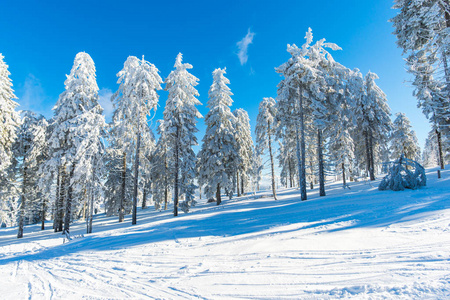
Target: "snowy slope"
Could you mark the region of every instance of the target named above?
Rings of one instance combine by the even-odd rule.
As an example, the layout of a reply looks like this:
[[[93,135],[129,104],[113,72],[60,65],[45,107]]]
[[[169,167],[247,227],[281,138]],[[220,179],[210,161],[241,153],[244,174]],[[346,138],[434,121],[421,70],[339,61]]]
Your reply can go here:
[[[346,298],[371,299],[443,299],[450,298],[450,173],[447,169],[439,181],[434,170],[429,174],[427,187],[417,191],[393,192],[376,190],[378,181],[371,185],[366,182],[350,183],[351,190],[343,190],[337,182],[327,186],[327,197],[318,197],[316,190],[309,192],[309,201],[299,202],[298,191],[293,189],[280,190],[278,202],[271,199],[268,192],[224,201],[223,205],[203,204],[193,209],[191,213],[174,218],[170,212],[154,212],[151,208],[138,212],[138,225],[132,226],[128,215],[124,223],[118,224],[117,219],[98,215],[94,219],[93,234],[63,244],[61,233],[53,233],[51,229],[40,231],[38,226],[27,226],[22,240],[15,239],[17,228],[0,229],[0,298],[5,299],[122,299],[127,298],[200,299],[323,299]],[[85,233],[85,224],[80,222],[73,225],[73,234]]]

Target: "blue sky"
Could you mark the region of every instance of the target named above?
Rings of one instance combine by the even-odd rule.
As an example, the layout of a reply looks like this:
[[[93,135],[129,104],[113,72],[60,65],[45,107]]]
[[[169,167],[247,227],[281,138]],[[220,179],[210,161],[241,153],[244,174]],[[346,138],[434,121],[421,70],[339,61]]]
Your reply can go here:
[[[101,90],[101,98],[106,112],[111,111],[108,96],[118,88],[116,75],[129,55],[142,56],[155,65],[164,79],[173,68],[175,57],[179,52],[183,53],[184,61],[193,65],[192,73],[200,79],[198,88],[203,106],[198,108],[202,114],[206,115],[207,92],[212,82],[212,71],[219,67],[226,67],[234,102],[232,109],[243,108],[249,112],[253,129],[255,124],[258,106],[263,97],[275,97],[280,77],[273,69],[289,59],[286,44],[303,44],[305,33],[311,26],[315,39],[324,38],[339,45],[344,50],[333,53],[335,60],[350,68],[359,68],[364,74],[370,70],[378,74],[380,78],[377,83],[386,93],[393,114],[400,111],[405,112],[417,134],[422,148],[429,128],[428,122],[417,107],[400,49],[396,47],[392,26],[387,20],[395,15],[391,1],[381,0],[362,1],[358,0],[278,1],[123,1],[27,1],[1,0],[0,6],[0,52],[5,56],[21,109],[31,109],[51,118],[51,109],[64,88],[65,74],[69,73],[76,53],[84,51],[90,54],[96,64],[98,84]],[[239,42],[247,36],[253,42],[247,46],[247,59],[245,63],[239,55]],[[167,92],[161,91],[160,106],[156,118],[161,118]],[[204,131],[203,121],[199,121],[200,138]]]

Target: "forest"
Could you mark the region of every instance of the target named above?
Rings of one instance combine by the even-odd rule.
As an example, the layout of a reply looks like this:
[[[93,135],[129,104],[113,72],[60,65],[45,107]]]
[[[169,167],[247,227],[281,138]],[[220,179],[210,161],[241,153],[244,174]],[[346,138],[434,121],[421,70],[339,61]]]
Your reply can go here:
[[[399,13],[391,20],[398,45],[406,56],[406,67],[413,77],[414,95],[432,127],[422,152],[410,122],[404,113],[396,112],[393,122],[386,95],[377,84],[378,75],[370,71],[364,75],[357,69],[349,69],[333,59],[332,51],[342,50],[339,46],[324,39],[314,41],[311,28],[307,31],[303,45],[287,44],[290,59],[274,69],[282,78],[277,87],[277,96],[253,100],[260,101],[256,127],[252,132],[248,113],[240,108],[231,111],[233,93],[224,68],[214,69],[208,96],[208,114],[202,116],[196,107],[200,104],[196,87],[200,81],[191,73],[192,65],[184,62],[182,54],[178,54],[171,73],[163,80],[157,67],[143,57],[129,56],[117,76],[117,90],[111,98],[114,108],[112,121],[107,124],[100,105],[95,65],[90,55],[84,52],[78,53],[64,83],[65,87],[54,107],[51,120],[31,111],[19,111],[5,58],[0,53],[0,222],[2,227],[18,226],[17,238],[22,238],[24,225],[40,223],[45,230],[45,220],[53,220],[53,230],[70,236],[70,225],[75,220],[86,220],[87,234],[92,232],[92,221],[97,211],[104,211],[107,216],[117,216],[118,222],[123,222],[125,215],[132,214],[132,224],[138,223],[137,206],[158,211],[171,209],[176,218],[180,210],[187,214],[200,199],[221,204],[223,197],[239,196],[260,190],[263,169],[270,169],[270,189],[276,201],[278,185],[299,188],[299,200],[308,200],[308,189],[319,186],[320,196],[326,196],[325,182],[340,179],[346,189],[348,181],[373,181],[378,176],[387,172],[388,163],[401,157],[420,162],[425,167],[439,166],[442,170],[450,157],[450,72],[448,64],[450,16],[448,3],[444,1],[397,1],[395,6]],[[157,131],[153,133],[148,123],[163,100],[163,119],[157,121]],[[199,142],[197,121],[204,118],[207,129]],[[158,92],[163,89],[169,93],[167,99],[160,99]],[[193,147],[197,145],[201,148],[196,154]]]

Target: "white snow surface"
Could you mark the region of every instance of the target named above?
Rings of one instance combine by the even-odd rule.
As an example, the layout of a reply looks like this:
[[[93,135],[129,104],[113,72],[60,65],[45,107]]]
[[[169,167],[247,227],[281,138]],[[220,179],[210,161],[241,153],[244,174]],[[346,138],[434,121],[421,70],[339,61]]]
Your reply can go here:
[[[104,213],[94,216],[93,234],[64,243],[61,233],[53,233],[50,222],[46,224],[49,229],[41,231],[38,225],[26,226],[23,239],[16,239],[17,228],[4,228],[0,230],[0,299],[253,299],[450,299],[450,171],[442,171],[443,179],[437,179],[435,168],[428,172],[428,186],[419,190],[398,192],[377,190],[378,182],[350,182],[350,190],[342,188],[340,182],[327,185],[327,197],[319,197],[316,189],[308,192],[309,200],[301,202],[297,189],[280,189],[278,193],[279,200],[275,201],[267,191],[230,200],[224,199],[223,205],[200,204],[192,209],[191,213],[174,218],[170,211],[156,212],[151,208],[138,211],[138,225],[131,226],[130,215],[120,225],[117,217],[105,217]],[[72,234],[85,233],[85,222],[73,223]]]

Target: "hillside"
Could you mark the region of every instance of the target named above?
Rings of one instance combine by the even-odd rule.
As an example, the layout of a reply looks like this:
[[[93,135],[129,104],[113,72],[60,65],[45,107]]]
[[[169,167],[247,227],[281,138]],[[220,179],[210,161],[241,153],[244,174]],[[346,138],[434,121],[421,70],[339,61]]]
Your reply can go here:
[[[260,299],[389,298],[442,299],[450,297],[450,171],[443,171],[443,178],[438,180],[434,169],[428,173],[428,186],[420,190],[399,192],[377,191],[378,182],[350,182],[351,189],[343,190],[339,183],[328,184],[326,197],[318,197],[317,190],[309,191],[309,200],[301,203],[296,189],[280,189],[278,202],[272,199],[268,191],[229,200],[224,199],[223,205],[200,204],[189,213],[173,218],[170,211],[156,212],[151,208],[138,211],[138,225],[131,226],[130,216],[120,225],[116,217],[110,218],[102,214],[94,216],[93,234],[63,244],[62,235],[49,229],[40,232],[38,225],[26,226],[23,240],[15,238],[17,228],[0,229],[0,294],[2,299],[80,299],[139,299],[143,298],[180,299],[186,298],[217,299],[243,298]],[[78,222],[73,225],[72,234],[85,233],[85,223]]]

